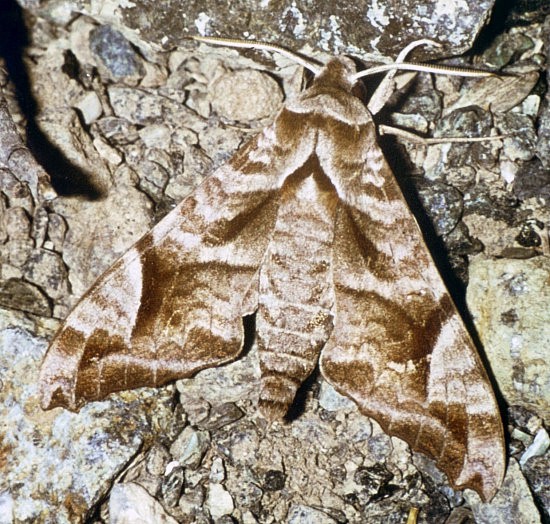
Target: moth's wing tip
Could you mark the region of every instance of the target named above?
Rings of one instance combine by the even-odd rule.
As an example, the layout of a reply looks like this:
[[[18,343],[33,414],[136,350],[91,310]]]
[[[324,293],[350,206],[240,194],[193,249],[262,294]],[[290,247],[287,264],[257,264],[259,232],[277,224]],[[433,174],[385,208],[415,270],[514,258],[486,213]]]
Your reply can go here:
[[[63,328],[51,343],[45,355],[41,365],[38,381],[40,401],[40,405],[43,410],[50,410],[60,406],[76,413],[83,403],[82,399],[78,399],[75,393],[75,379],[78,368],[78,360],[73,359],[71,354],[67,352],[63,344],[60,339],[68,330]]]
[[[486,482],[476,480],[476,481],[467,482],[458,486],[451,482],[453,489],[462,491],[465,490],[469,490],[475,492],[479,497],[483,503],[490,503],[495,496],[498,492],[501,486],[502,481],[494,481]]]
[[[470,490],[475,492],[481,499],[485,503],[490,502],[493,498],[498,490],[498,487],[491,481],[489,485],[480,478],[475,478],[462,483],[456,483],[446,474],[453,489],[459,491]]]
[[[469,489],[477,493],[484,503],[490,502],[496,495],[503,484],[506,467],[506,457],[503,449],[502,452],[502,457],[495,457],[495,461],[486,466],[485,470],[479,470],[475,472],[471,472],[467,478],[452,478],[448,471],[444,470],[453,488],[457,490],[462,490]],[[497,450],[500,443],[495,443],[494,449]]]
[[[59,407],[75,412],[77,412],[83,403],[78,401],[71,392],[70,388],[65,382],[65,381],[53,378],[46,379],[41,376],[40,391],[40,405],[43,410],[47,411]]]
[[[488,482],[481,488],[481,491],[477,491],[480,496],[485,503],[490,502],[496,495],[502,486],[503,485],[506,471],[506,455],[505,453],[501,460],[502,467],[501,467],[499,472]]]
[[[48,392],[42,394],[40,400],[40,405],[43,411],[48,411],[59,407],[73,411],[77,411],[77,407],[70,404],[66,398],[58,395],[52,395]]]

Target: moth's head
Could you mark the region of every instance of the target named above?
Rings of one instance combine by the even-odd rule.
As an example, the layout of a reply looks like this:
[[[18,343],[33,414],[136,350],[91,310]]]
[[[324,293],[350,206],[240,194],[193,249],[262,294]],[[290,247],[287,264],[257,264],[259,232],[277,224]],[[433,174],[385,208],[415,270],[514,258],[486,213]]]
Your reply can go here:
[[[332,58],[316,75],[314,81],[316,85],[343,89],[346,91],[351,91],[357,81],[355,77],[357,71],[356,66],[353,60],[344,56]]]

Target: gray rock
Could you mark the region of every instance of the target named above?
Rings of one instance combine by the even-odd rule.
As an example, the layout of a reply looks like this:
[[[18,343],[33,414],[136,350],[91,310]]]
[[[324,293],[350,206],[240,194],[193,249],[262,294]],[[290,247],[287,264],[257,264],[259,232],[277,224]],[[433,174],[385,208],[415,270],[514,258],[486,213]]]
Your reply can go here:
[[[185,476],[183,467],[176,465],[168,470],[164,476],[161,485],[161,491],[162,499],[167,507],[174,507],[177,505],[184,486],[184,482]]]
[[[165,447],[158,443],[155,443],[149,451],[147,455],[146,466],[147,471],[153,475],[159,476],[164,474],[167,465],[170,459],[170,455],[168,451]]]
[[[337,521],[328,516],[326,513],[317,509],[303,505],[295,505],[290,508],[286,522],[289,524],[337,524]]]
[[[209,478],[210,482],[217,483],[222,483],[225,479],[225,466],[223,460],[219,457],[215,457],[212,462],[210,469],[210,474]]]
[[[0,478],[0,492],[4,514],[12,513],[14,522],[54,522],[62,524],[80,521],[93,505],[106,494],[109,484],[152,434],[151,415],[145,406],[154,404],[154,412],[159,422],[170,415],[170,396],[161,390],[126,393],[126,403],[114,396],[108,400],[89,404],[77,414],[61,409],[44,412],[39,406],[37,375],[39,365],[47,345],[46,340],[32,335],[26,330],[16,326],[12,316],[8,326],[0,331],[0,374],[2,378],[0,394],[0,441],[2,445],[2,474]],[[150,401],[144,405],[139,402],[148,397]],[[162,431],[157,422],[156,427]]]
[[[118,79],[125,77],[143,74],[143,68],[141,65],[139,56],[132,47],[126,38],[118,31],[108,25],[104,25],[93,29],[90,33],[90,47],[92,51],[102,62],[109,71],[113,78]]]
[[[540,514],[535,504],[528,485],[515,458],[510,460],[503,484],[491,502],[483,503],[477,494],[469,489],[464,492],[465,497],[473,512],[476,524],[508,524],[512,523],[531,524],[541,524]]]
[[[244,414],[242,410],[235,404],[231,402],[232,403],[224,403],[213,408],[209,412],[208,416],[203,420],[198,423],[199,426],[210,431],[214,431],[219,429],[240,419]]]
[[[67,278],[67,271],[62,259],[59,254],[46,249],[40,248],[32,251],[27,259],[23,268],[23,277],[27,280],[38,286],[50,297],[56,299],[66,296],[69,292]]]
[[[102,272],[107,268],[151,227],[152,211],[151,201],[141,191],[119,179],[116,190],[110,191],[106,197],[98,201],[92,201],[69,199],[57,199],[54,204],[55,211],[66,218],[69,226],[64,245],[63,260],[69,268],[69,277],[73,293],[71,297],[73,306],[76,298],[84,294]]]
[[[539,79],[539,73],[533,70],[520,73],[516,76],[498,77],[490,77],[476,80],[470,83],[468,81],[461,90],[459,98],[445,109],[444,116],[459,108],[465,108],[473,105],[503,113],[520,104],[527,96],[531,91]]]
[[[272,116],[279,110],[283,101],[283,93],[275,80],[266,74],[251,69],[241,71],[227,72],[214,81],[209,92],[213,109],[221,116],[226,119],[242,122],[250,122]]]
[[[543,456],[532,457],[522,468],[523,473],[529,481],[529,484],[536,499],[539,507],[542,511],[544,516],[543,522],[547,522],[550,517],[550,479],[548,472],[549,457],[548,452]]]
[[[185,34],[222,34],[237,38],[249,35],[290,47],[308,45],[334,53],[383,50],[393,55],[413,39],[434,38],[445,43],[443,54],[459,54],[468,48],[486,22],[493,2],[486,0],[474,3],[467,3],[451,1],[444,4],[432,3],[420,4],[406,0],[373,3],[363,0],[349,5],[323,1],[312,4],[302,0],[274,5],[242,0],[230,6],[224,1],[215,1],[208,4],[195,0],[186,3],[184,11],[177,2],[168,2],[160,11],[147,2],[136,1],[115,12],[119,24],[132,29],[144,39],[170,46],[179,41]],[[91,17],[101,17],[101,9],[91,1],[84,9]]]
[[[532,118],[528,116],[511,112],[495,115],[495,124],[501,133],[510,136],[503,140],[507,158],[513,161],[527,161],[532,160],[536,152],[536,145],[537,137]]]
[[[449,233],[454,230],[462,215],[463,207],[462,196],[458,190],[449,185],[436,182],[417,183],[418,194],[424,207],[429,214],[434,226],[437,235],[444,235]]]
[[[336,411],[344,409],[351,409],[355,407],[354,402],[348,398],[338,393],[327,381],[322,380],[319,396],[319,403],[321,407],[328,411]]]
[[[509,259],[491,260],[478,257],[470,264],[470,282],[467,292],[467,301],[492,370],[503,394],[509,404],[516,404],[533,411],[548,422],[550,418],[550,369],[546,364],[550,342],[550,324],[547,319],[550,308],[550,289],[547,284],[550,277],[550,260],[546,257],[537,257],[527,260],[515,260]]]
[[[204,492],[204,488],[200,485],[199,485],[192,489],[186,489],[184,494],[180,498],[179,503],[179,507],[185,515],[190,516],[196,515],[203,509],[204,505],[205,496]]]
[[[200,372],[191,379],[184,379],[177,382],[176,386],[181,396],[181,401],[185,408],[188,403],[192,405],[202,398],[212,404],[231,402],[253,397],[258,390],[259,378],[259,365],[256,352],[254,348],[248,354],[225,366],[217,368],[206,369]]]
[[[122,86],[113,85],[108,90],[109,102],[116,116],[135,124],[142,126],[162,123],[165,104],[176,106],[176,102],[171,102],[163,97],[147,90]]]
[[[48,298],[41,289],[31,283],[22,281],[17,278],[9,278],[0,283],[0,307],[7,307],[37,315],[42,315],[47,316],[51,315],[51,307]]]
[[[518,171],[513,181],[513,190],[515,195],[521,199],[537,198],[546,200],[550,199],[550,167],[545,167],[545,163],[541,159],[545,157],[539,157],[527,162],[517,162]]]
[[[204,431],[198,431],[188,425],[180,434],[171,446],[170,451],[171,455],[182,465],[192,469],[198,468],[205,453],[209,446],[210,441],[208,432]]]
[[[98,130],[112,145],[125,145],[136,141],[139,137],[139,136],[136,126],[129,121],[121,117],[107,116],[97,120],[96,125]]]
[[[483,54],[485,59],[489,64],[498,69],[502,68],[512,61],[514,56],[517,56],[517,54],[533,48],[534,44],[533,40],[520,32],[516,32],[511,35],[511,37],[498,36]]]

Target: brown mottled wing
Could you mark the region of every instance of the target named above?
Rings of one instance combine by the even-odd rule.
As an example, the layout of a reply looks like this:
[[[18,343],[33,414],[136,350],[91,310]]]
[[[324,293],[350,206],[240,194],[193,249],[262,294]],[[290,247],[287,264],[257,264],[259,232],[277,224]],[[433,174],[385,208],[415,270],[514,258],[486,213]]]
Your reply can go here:
[[[376,419],[387,433],[402,438],[415,450],[426,454],[434,459],[456,488],[470,487],[489,500],[501,484],[504,469],[503,431],[495,398],[479,357],[432,260],[419,229],[375,140],[374,126],[367,126],[371,130],[363,139],[364,165],[338,157],[339,151],[335,149],[329,153],[335,166],[347,166],[346,176],[338,175],[338,169],[333,170],[332,177],[340,195],[341,204],[337,211],[333,257],[333,278],[335,290],[335,327],[321,355],[320,363],[322,374],[339,391],[355,400],[363,413]]]
[[[100,399],[112,392],[144,386],[155,386],[234,359],[241,349],[243,335],[242,316],[254,312],[257,306],[258,269],[270,237],[276,214],[279,185],[294,164],[300,162],[301,150],[293,139],[281,139],[276,122],[236,154],[229,163],[219,169],[147,234],[103,275],[72,311],[50,346],[41,369],[42,404],[46,409],[58,406],[76,409],[85,402]],[[294,139],[307,141],[307,136]]]

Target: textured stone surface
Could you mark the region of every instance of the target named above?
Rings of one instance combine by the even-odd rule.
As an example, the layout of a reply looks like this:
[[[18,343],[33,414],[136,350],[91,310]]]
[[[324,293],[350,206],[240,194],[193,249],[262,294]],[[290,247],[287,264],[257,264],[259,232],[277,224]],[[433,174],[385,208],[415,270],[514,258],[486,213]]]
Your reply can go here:
[[[468,45],[487,19],[493,2],[487,1],[468,4],[454,1],[417,4],[406,0],[394,0],[382,3],[362,1],[351,4],[339,4],[323,1],[312,4],[301,1],[277,4],[252,2],[245,0],[230,4],[215,0],[186,2],[184,9],[180,2],[173,1],[163,2],[162,8],[148,0],[141,0],[114,12],[116,17],[126,26],[140,31],[144,38],[167,45],[177,41],[183,36],[189,34],[216,35],[238,38],[248,34],[258,38],[296,47],[306,43],[332,53],[338,52],[382,50],[392,55],[413,39],[426,38],[436,38],[445,43],[454,54],[460,54]],[[97,15],[99,10],[94,3],[84,4],[91,15]],[[142,23],[145,15],[148,24]]]
[[[162,506],[143,488],[136,484],[129,483],[127,484],[116,484],[112,489],[109,501],[109,523],[114,524],[177,524],[177,521],[165,512]]]
[[[228,491],[224,489],[222,485],[218,483],[211,483],[208,491],[207,502],[207,506],[212,518],[217,519],[225,515],[229,515],[233,512],[234,508],[233,500]]]
[[[550,278],[550,259],[546,257],[537,257],[527,260],[487,260],[479,257],[470,264],[470,284],[468,288],[468,304],[494,375],[507,402],[520,405],[537,413],[549,423],[550,419],[550,368],[547,363],[550,344],[550,291],[547,283]]]
[[[107,25],[103,25],[93,29],[90,33],[90,49],[102,62],[114,79],[126,77],[136,76],[143,73],[143,68],[140,62],[140,57],[120,32]]]
[[[543,516],[543,522],[547,522],[550,518],[550,479],[548,475],[548,465],[549,461],[548,452],[543,456],[533,457],[524,465],[522,469],[529,482],[531,488],[536,502]]]
[[[0,283],[4,304],[33,314],[8,313],[0,317],[0,327],[21,328],[50,340],[56,323],[32,315],[62,316],[106,266],[203,179],[208,172],[228,159],[261,123],[248,120],[252,115],[262,118],[302,86],[302,70],[277,55],[224,49],[181,42],[184,33],[217,32],[225,36],[257,36],[325,60],[317,51],[393,57],[409,40],[430,35],[445,43],[442,55],[461,52],[483,24],[489,3],[473,4],[444,2],[427,5],[383,2],[348,5],[303,4],[299,2],[256,4],[252,13],[245,2],[220,7],[216,2],[160,3],[78,2],[51,0],[25,3],[38,17],[30,27],[27,67],[34,99],[43,140],[35,147],[42,157],[52,156],[48,169],[60,196],[46,205],[38,188],[37,165],[12,134],[0,132]],[[74,521],[87,509],[106,520],[108,504],[92,507],[118,470],[128,467],[120,481],[137,484],[164,508],[156,513],[180,522],[209,522],[211,493],[228,493],[234,508],[215,509],[221,522],[284,522],[302,513],[339,522],[404,522],[412,506],[420,508],[418,523],[443,523],[455,505],[468,513],[461,493],[451,490],[442,474],[423,455],[412,456],[404,443],[390,438],[327,385],[313,376],[297,399],[289,423],[269,425],[256,412],[258,364],[254,348],[242,360],[177,384],[181,400],[172,413],[164,398],[147,404],[142,426],[135,398],[148,398],[149,392],[127,394],[125,408],[117,397],[89,408],[78,416],[65,413],[39,415],[60,418],[55,427],[69,420],[68,436],[86,434],[78,420],[103,427],[89,438],[104,445],[96,455],[74,438],[82,472],[73,473],[76,458],[66,448],[53,446],[55,460],[64,454],[67,468],[80,479],[77,487],[44,490],[40,475],[27,475],[0,495],[0,509],[20,515],[22,495],[30,494],[61,520],[70,514]],[[467,281],[467,256],[480,251],[500,257],[514,256],[516,267],[529,271],[533,260],[524,259],[544,252],[550,213],[547,203],[547,154],[548,105],[540,83],[527,98],[548,41],[544,26],[523,18],[521,28],[512,28],[475,59],[476,67],[503,66],[522,73],[516,77],[479,80],[407,75],[397,78],[398,90],[379,122],[387,123],[391,109],[400,112],[394,124],[410,127],[420,133],[475,136],[517,130],[526,135],[489,143],[427,146],[380,141],[418,216],[435,256],[456,270],[447,280],[452,284],[456,274]],[[530,458],[523,467],[539,502],[548,506],[547,453]],[[499,498],[487,508],[475,506],[478,519],[501,514],[514,523],[536,515],[531,503],[504,506]],[[241,76],[274,80],[256,91],[255,82],[246,85],[246,100],[256,100],[233,126],[226,108],[242,108]],[[527,414],[525,423],[511,419],[523,436],[514,457],[531,448],[540,429]],[[19,353],[31,352],[34,369],[14,364],[18,382],[34,379],[38,355],[33,337],[25,337]],[[140,67],[115,78],[116,64],[130,50]],[[50,448],[30,448],[39,472],[51,463]],[[126,43],[112,46],[113,37],[100,39],[106,48],[94,53],[95,32],[112,34],[118,30]],[[510,502],[527,493],[521,470],[515,466],[509,473],[518,487]],[[1,66],[0,83],[11,109],[18,105]],[[225,89],[214,90],[216,80],[226,74],[235,80],[229,101]],[[150,452],[145,443],[130,465],[124,463],[148,434],[156,442]],[[520,333],[527,341],[538,327],[528,321]],[[95,466],[110,445],[115,451],[105,460],[106,471]],[[428,215],[444,236],[434,240]],[[28,117],[15,112],[12,119],[22,127]],[[13,395],[13,414],[26,412]],[[418,192],[427,194],[425,212],[418,201]],[[31,427],[41,443],[43,430]],[[139,427],[138,436],[123,433]],[[59,501],[73,501],[69,510]],[[31,441],[24,429],[22,443]]]
[[[317,509],[302,505],[296,505],[291,507],[288,516],[287,524],[336,524],[337,522],[325,513]]]
[[[283,100],[283,95],[277,83],[269,76],[256,71],[235,71],[225,73],[212,83],[210,93],[214,110],[221,116],[229,120],[244,122],[249,122],[272,116],[279,110]]]
[[[540,514],[535,504],[527,483],[524,478],[516,461],[512,458],[509,463],[505,479],[502,487],[490,504],[482,503],[476,493],[469,490],[465,492],[466,499],[472,508],[476,524],[507,524],[511,522],[517,522],[523,524],[541,524]]]
[[[153,419],[160,420],[169,415],[170,396],[166,391],[154,390],[138,395],[130,393],[125,396],[125,401],[115,399],[86,406],[77,415],[61,409],[45,413],[39,406],[38,387],[37,381],[39,365],[47,345],[47,340],[33,335],[26,329],[17,325],[17,319],[0,310],[0,314],[8,325],[0,330],[0,421],[0,463],[2,470],[0,481],[1,505],[13,514],[13,523],[45,522],[72,523],[79,521],[107,492],[111,481],[144,443],[151,440],[154,434]]]

